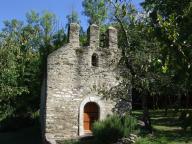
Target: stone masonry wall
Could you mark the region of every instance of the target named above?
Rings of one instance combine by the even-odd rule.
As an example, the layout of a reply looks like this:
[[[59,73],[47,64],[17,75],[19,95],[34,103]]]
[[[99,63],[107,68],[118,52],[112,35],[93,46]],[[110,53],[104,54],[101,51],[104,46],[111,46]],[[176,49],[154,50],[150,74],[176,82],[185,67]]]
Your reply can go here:
[[[111,100],[107,100],[102,98],[99,92],[102,88],[108,89],[118,84],[116,78],[118,75],[118,71],[115,69],[118,59],[115,59],[118,57],[117,38],[117,30],[111,27],[110,26],[108,30],[109,40],[109,48],[99,48],[99,27],[95,25],[90,25],[90,42],[89,46],[85,47],[79,47],[79,25],[72,23],[69,30],[69,43],[66,45],[55,51],[48,56],[47,75],[46,97],[45,114],[44,136],[50,143],[54,143],[55,140],[67,139],[76,138],[83,134],[82,117],[83,119],[82,113],[83,105],[88,101],[93,101],[99,104],[100,110],[100,119],[104,119],[108,114],[112,114],[112,110],[115,104],[115,102]],[[98,57],[98,66],[92,66],[92,55],[97,53]]]

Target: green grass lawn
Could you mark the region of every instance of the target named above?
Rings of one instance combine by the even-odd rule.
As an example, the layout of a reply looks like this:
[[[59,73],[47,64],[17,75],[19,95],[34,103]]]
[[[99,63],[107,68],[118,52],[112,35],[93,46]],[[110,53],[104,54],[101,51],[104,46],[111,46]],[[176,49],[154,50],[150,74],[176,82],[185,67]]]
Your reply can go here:
[[[164,112],[161,110],[157,110],[155,111],[150,111],[151,115],[152,124],[154,131],[153,135],[147,135],[140,133],[139,138],[139,142],[138,140],[137,144],[192,144],[192,131],[189,130],[185,131],[181,129],[180,125],[180,121],[178,120],[179,114],[178,112],[174,112],[173,110],[170,110],[167,115],[164,115]],[[0,133],[0,144],[40,144],[40,138],[41,136],[39,126],[36,126],[32,127],[19,130],[14,132]],[[137,118],[141,117],[142,113],[141,111],[133,111],[133,116],[134,114]],[[83,142],[73,142],[76,144],[89,144],[87,143],[92,144],[90,140]],[[71,143],[70,141],[68,144]]]
[[[40,142],[41,137],[40,130],[38,126],[33,126],[35,127],[26,128],[12,132],[0,133],[0,144],[38,144],[42,143]]]
[[[192,144],[192,131],[189,130],[185,131],[180,127],[180,125],[179,116],[180,112],[176,112],[172,110],[170,110],[166,116],[164,113],[165,112],[161,110],[157,110],[155,111],[150,111],[151,115],[152,124],[154,131],[153,135],[141,135],[138,144]],[[140,111],[133,111],[133,113],[136,117],[140,117],[142,114],[142,112]]]

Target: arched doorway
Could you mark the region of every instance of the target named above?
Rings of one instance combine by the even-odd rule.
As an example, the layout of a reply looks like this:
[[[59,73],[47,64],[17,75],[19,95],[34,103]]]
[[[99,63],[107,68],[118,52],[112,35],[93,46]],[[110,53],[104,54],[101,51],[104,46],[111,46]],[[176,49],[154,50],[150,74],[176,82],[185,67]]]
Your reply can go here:
[[[95,121],[99,119],[99,108],[97,104],[93,102],[91,102],[87,103],[84,107],[84,119],[83,123],[84,127],[84,133],[91,133],[92,129],[92,126]]]

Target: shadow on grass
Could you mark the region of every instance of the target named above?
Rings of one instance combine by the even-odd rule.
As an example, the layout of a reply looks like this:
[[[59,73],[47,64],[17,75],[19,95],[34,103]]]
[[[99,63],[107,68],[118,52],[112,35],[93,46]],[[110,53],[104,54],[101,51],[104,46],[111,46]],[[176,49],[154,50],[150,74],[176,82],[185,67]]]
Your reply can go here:
[[[166,131],[164,130],[165,131],[155,129],[155,137],[160,138],[167,139],[165,140],[169,142],[173,142],[182,143],[180,142],[190,143],[188,142],[192,143],[192,135],[191,131],[178,130],[180,129],[176,130],[177,129],[171,130]]]
[[[182,111],[177,112],[173,110],[169,110],[166,116],[164,110],[156,110],[154,111],[150,111],[151,116],[151,120],[154,131],[153,135],[148,135],[141,131],[140,133],[141,141],[139,144],[170,144],[168,143],[176,144],[187,143],[192,144],[192,131],[189,130],[185,131],[181,129],[181,121],[179,118],[180,115]],[[138,118],[142,117],[142,111],[137,111],[132,113]]]
[[[157,125],[162,126],[163,125],[164,126],[175,127],[179,127],[180,125],[180,120],[179,122],[178,118],[165,117],[165,118],[160,117],[160,118],[153,119],[153,117],[151,120],[153,125]]]
[[[41,142],[41,137],[39,125],[35,126],[29,128],[25,128],[12,132],[6,132],[0,133],[0,144],[40,144]]]
[[[93,136],[85,136],[87,137],[83,137],[78,140],[73,140],[61,141],[57,141],[57,144],[93,144],[94,138]]]

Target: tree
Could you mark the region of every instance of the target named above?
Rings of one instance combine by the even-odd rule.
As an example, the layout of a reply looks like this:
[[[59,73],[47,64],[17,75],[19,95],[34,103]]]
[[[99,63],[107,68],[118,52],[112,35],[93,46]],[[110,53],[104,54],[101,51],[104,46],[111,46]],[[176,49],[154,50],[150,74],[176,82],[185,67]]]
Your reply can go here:
[[[0,82],[1,82],[0,87],[0,114],[1,119],[3,119],[12,114],[15,110],[14,106],[15,102],[15,98],[17,95],[21,95],[28,92],[28,89],[24,86],[19,85],[20,78],[21,74],[20,71],[23,67],[19,64],[18,60],[22,61],[20,50],[18,46],[19,44],[15,42],[14,35],[18,34],[18,30],[21,29],[22,23],[16,20],[14,20],[11,22],[6,21],[5,23],[6,27],[3,31],[7,31],[10,33],[1,32],[0,56]]]
[[[80,24],[80,22],[78,14],[76,11],[72,10],[72,13],[71,14],[66,16],[68,22],[67,23],[68,26],[70,23],[76,23]]]
[[[182,4],[179,0],[171,1],[166,1],[164,0],[156,1],[147,0],[142,4],[146,11],[150,12],[150,22],[155,30],[155,35],[159,40],[164,47],[163,51],[164,55],[163,63],[165,68],[166,65],[166,74],[172,78],[173,83],[173,87],[175,87],[174,93],[177,97],[176,107],[179,107],[181,102],[181,96],[186,96],[186,106],[190,105],[189,104],[189,98],[191,93],[191,89],[192,83],[191,84],[192,76],[191,78],[192,70],[191,65],[192,61],[191,57],[192,52],[191,48],[192,42],[191,38],[192,36],[192,32],[190,26],[192,23],[192,4],[190,0],[186,0],[182,1]]]
[[[1,45],[1,49],[0,53],[1,57],[1,78],[0,76],[1,85],[0,90],[1,88],[0,96],[1,106],[0,108],[1,114],[0,116],[2,120],[8,117],[14,117],[19,115],[26,116],[26,111],[28,110],[30,112],[37,109],[35,105],[31,108],[31,102],[38,97],[35,95],[39,93],[38,89],[39,83],[37,78],[39,71],[38,64],[39,66],[39,54],[35,46],[38,43],[32,43],[36,37],[36,32],[28,27],[24,27],[21,22],[15,20],[9,21],[5,21],[5,27],[2,32],[0,37],[2,42]],[[33,85],[30,84],[33,83]]]
[[[82,4],[84,9],[83,14],[89,17],[89,23],[91,24],[95,23],[94,24],[100,25],[104,22],[107,17],[107,0],[83,0]]]
[[[140,95],[142,100],[143,116],[143,122],[144,120],[146,130],[149,130],[150,133],[152,133],[152,128],[147,104],[148,98],[159,92],[157,87],[161,84],[160,81],[164,78],[162,74],[162,65],[161,61],[162,57],[161,51],[162,49],[159,42],[155,36],[154,38],[154,30],[151,26],[148,18],[146,13],[138,13],[132,4],[128,1],[123,1],[110,1],[113,10],[112,17],[113,22],[119,30],[119,46],[122,52],[120,63],[123,67],[127,68],[123,75],[124,79],[120,85],[117,88],[121,90],[121,92],[125,92],[124,94],[120,94],[119,97],[123,97],[124,100],[128,95],[126,94],[129,90],[130,82],[132,87],[132,91],[136,91]],[[153,84],[159,84],[156,88]]]
[[[71,14],[66,16],[67,20],[66,28],[69,28],[69,25],[72,23],[76,23],[80,25],[80,41],[80,45],[83,45],[84,46],[88,44],[87,38],[87,34],[83,29],[83,28],[80,24],[81,22],[79,19],[78,13],[77,12],[73,10]]]
[[[9,118],[21,117],[24,118],[30,118],[33,113],[39,110],[40,94],[41,86],[41,82],[44,77],[44,72],[46,64],[46,60],[49,53],[66,43],[66,36],[62,30],[56,30],[56,17],[52,13],[46,12],[41,15],[33,11],[26,14],[27,19],[27,23],[25,24],[17,20],[6,21],[4,22],[5,26],[0,34],[0,73],[0,122]]]
[[[142,97],[143,111],[144,109],[143,119],[146,127],[151,133],[150,116],[146,104],[147,96],[158,95],[167,97],[168,94],[177,95],[178,99],[176,105],[180,107],[181,97],[183,95],[190,95],[191,91],[191,44],[191,32],[187,30],[191,21],[191,3],[187,0],[182,4],[178,1],[167,1],[163,0],[159,1],[146,0],[143,5],[147,12],[143,14],[138,14],[128,1],[124,0],[114,1],[110,1],[113,7],[113,18],[119,28],[120,32],[119,37],[120,41],[119,45],[122,50],[122,54],[121,63],[130,70],[131,76],[131,85]],[[124,83],[125,89],[129,79],[125,77]],[[125,74],[125,76],[129,74]]]

